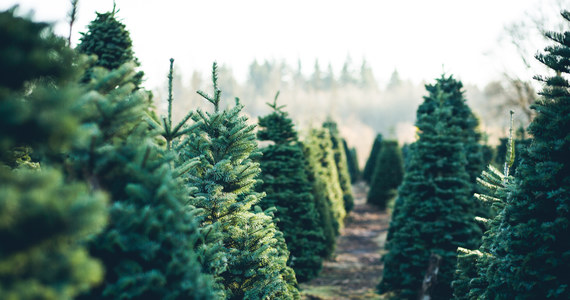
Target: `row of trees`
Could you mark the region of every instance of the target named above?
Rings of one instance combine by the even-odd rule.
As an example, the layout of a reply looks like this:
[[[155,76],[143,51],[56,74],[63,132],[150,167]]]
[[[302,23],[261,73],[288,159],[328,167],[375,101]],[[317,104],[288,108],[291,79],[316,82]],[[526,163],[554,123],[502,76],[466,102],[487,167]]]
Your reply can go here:
[[[483,167],[490,162],[489,150],[480,144],[481,136],[477,129],[477,120],[466,104],[461,82],[444,75],[433,84],[425,86],[428,92],[417,111],[418,140],[406,148],[405,174],[399,187],[387,239],[383,276],[378,288],[380,292],[393,299],[414,299],[428,296],[432,299],[567,299],[570,295],[570,282],[565,270],[570,262],[570,242],[567,233],[570,217],[568,187],[570,173],[568,169],[570,120],[569,115],[570,84],[563,74],[569,73],[570,41],[566,38],[569,33],[547,32],[546,36],[556,44],[545,48],[546,53],[537,55],[537,59],[552,70],[554,75],[536,78],[545,84],[541,94],[542,98],[532,107],[537,113],[528,130],[532,137],[527,139],[522,130],[517,138],[505,139],[498,149],[499,155],[506,158],[496,160],[505,164],[504,173],[491,166],[483,173]],[[368,201],[384,208],[393,192],[389,172],[393,172],[395,164],[387,166],[387,152],[397,152],[389,157],[391,162],[398,161],[398,147],[377,137],[364,173],[371,185]],[[565,11],[561,13],[565,20],[570,21],[570,12]],[[514,152],[521,153],[515,160]]]
[[[156,115],[149,93],[141,85],[142,72],[136,70],[137,63],[126,27],[116,20],[115,11],[97,15],[75,51],[67,47],[65,40],[52,34],[48,25],[17,17],[14,9],[0,14],[0,24],[3,43],[1,47],[0,120],[0,298],[5,299],[187,299],[299,299],[297,280],[306,281],[318,275],[323,259],[331,257],[346,214],[353,206],[345,147],[333,120],[313,130],[301,144],[286,112],[274,102],[272,114],[259,119],[260,131],[241,113],[243,106],[237,98],[235,104],[222,110],[216,63],[212,73],[213,93],[197,92],[212,105],[210,110],[190,110],[178,123],[173,120],[173,59],[170,66],[168,108],[165,116]],[[258,140],[273,142],[262,149],[258,149]]]

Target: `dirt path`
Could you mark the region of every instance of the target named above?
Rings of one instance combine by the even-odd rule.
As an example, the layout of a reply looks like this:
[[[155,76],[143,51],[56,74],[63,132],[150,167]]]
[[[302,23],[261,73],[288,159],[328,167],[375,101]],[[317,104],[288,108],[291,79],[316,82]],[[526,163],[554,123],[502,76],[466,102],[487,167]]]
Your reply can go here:
[[[362,182],[353,186],[353,191],[355,198],[355,206],[345,223],[345,227],[337,242],[335,257],[332,261],[325,261],[320,276],[307,283],[301,285],[303,299],[324,299],[328,300],[345,299],[380,299],[374,292],[382,273],[382,266],[380,262],[381,251],[383,247],[390,219],[388,214],[366,204],[366,196],[367,188]]]

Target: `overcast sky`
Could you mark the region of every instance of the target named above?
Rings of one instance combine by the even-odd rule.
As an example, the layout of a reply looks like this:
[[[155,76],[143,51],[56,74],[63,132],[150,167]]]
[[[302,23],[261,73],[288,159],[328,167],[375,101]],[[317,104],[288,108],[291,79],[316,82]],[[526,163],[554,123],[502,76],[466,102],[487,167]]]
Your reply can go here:
[[[341,1],[291,0],[285,1],[251,0],[183,1],[117,0],[118,16],[126,25],[131,34],[135,52],[147,77],[147,86],[152,88],[164,82],[170,57],[174,57],[178,67],[187,78],[195,70],[208,72],[214,60],[231,67],[237,79],[243,81],[246,77],[248,65],[255,59],[284,59],[294,66],[300,58],[307,74],[312,70],[314,61],[317,57],[323,67],[330,61],[336,71],[340,70],[346,57],[350,55],[357,69],[364,56],[371,66],[381,84],[385,83],[396,67],[402,78],[409,78],[416,82],[423,80],[429,81],[441,74],[442,70],[454,74],[465,82],[481,85],[497,77],[507,68],[513,68],[517,62],[513,54],[496,46],[505,24],[524,18],[524,13],[546,0],[419,0],[365,1],[361,0]],[[34,9],[34,19],[55,22],[56,33],[67,36],[66,15],[70,5],[68,0],[2,0],[0,4],[2,10],[20,3],[20,14]],[[104,12],[112,9],[113,0],[80,0],[79,18],[74,28],[73,41],[75,45],[89,22],[95,18],[95,11]]]

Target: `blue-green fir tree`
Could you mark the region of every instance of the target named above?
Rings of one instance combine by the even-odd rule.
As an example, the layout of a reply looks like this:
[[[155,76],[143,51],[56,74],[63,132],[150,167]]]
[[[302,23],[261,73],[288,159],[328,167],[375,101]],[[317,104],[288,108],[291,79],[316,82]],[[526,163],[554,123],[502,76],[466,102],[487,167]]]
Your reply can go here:
[[[354,147],[350,148],[349,149],[348,144],[344,138],[343,141],[343,146],[347,160],[348,170],[351,182],[351,183],[355,183],[359,181],[361,176],[360,172],[360,168],[358,162],[357,153],[355,148]]]
[[[570,263],[570,237],[568,233],[570,225],[570,136],[570,85],[567,78],[570,68],[570,32],[548,32],[544,35],[554,43],[545,48],[544,52],[537,55],[537,59],[553,71],[551,76],[536,76],[545,85],[540,93],[541,99],[531,106],[537,114],[527,129],[533,139],[527,150],[521,153],[521,161],[516,171],[512,191],[507,194],[505,206],[500,216],[500,221],[495,224],[494,234],[488,238],[489,247],[492,260],[483,259],[477,264],[478,274],[484,277],[481,283],[485,285],[481,299],[568,299],[570,295],[570,278],[566,269]],[[564,10],[561,14],[565,21],[570,22],[570,12]]]
[[[386,209],[388,202],[397,195],[397,190],[402,181],[404,175],[402,154],[397,141],[389,140],[384,140],[382,143],[381,150],[376,160],[376,164],[370,185],[370,189],[367,196],[367,202],[380,208],[381,209]]]
[[[133,62],[137,67],[141,65],[136,57],[135,57],[129,32],[121,21],[117,19],[116,13],[119,13],[114,4],[113,11],[104,13],[96,13],[96,18],[88,26],[88,31],[81,34],[80,42],[76,48],[78,52],[88,55],[97,55],[97,60],[93,65],[111,70],[116,69],[127,62]],[[144,72],[139,71],[130,79],[135,85],[135,90],[141,85]],[[92,77],[92,67],[86,72],[84,80],[89,81]]]
[[[243,107],[236,98],[236,105],[227,109],[220,110],[221,91],[217,85],[217,67],[214,62],[212,76],[214,91],[213,96],[200,91],[198,92],[213,105],[213,112],[198,111],[191,117],[197,124],[184,142],[183,157],[198,157],[199,163],[189,171],[187,179],[190,184],[198,188],[197,198],[190,203],[203,210],[204,224],[215,224],[221,228],[223,237],[223,248],[228,268],[217,276],[224,286],[227,299],[296,299],[300,297],[296,285],[295,273],[287,264],[289,254],[282,234],[276,227],[273,221],[273,214],[271,210],[262,211],[256,204],[264,197],[264,193],[255,192],[254,187],[257,183],[260,171],[259,164],[253,161],[260,156],[254,131],[256,125],[249,125],[245,116],[239,115]]]
[[[465,154],[461,128],[453,123],[453,110],[447,98],[453,96],[436,83],[433,98],[438,105],[429,113],[418,114],[416,125],[420,129],[419,138],[409,151],[409,162],[398,196],[400,202],[397,215],[393,217],[391,226],[398,225],[392,230],[392,235],[386,246],[388,252],[383,259],[385,263],[382,280],[379,286],[380,293],[387,293],[395,299],[416,299],[421,288],[423,276],[428,268],[431,254],[439,255],[441,259],[437,276],[437,282],[432,288],[430,295],[433,299],[448,299],[452,297],[451,283],[456,263],[456,251],[458,247],[472,248],[478,245],[481,232],[479,227],[475,222],[475,205],[470,194],[472,189],[469,174],[466,170],[467,161]]]
[[[262,141],[269,141],[273,143],[261,149],[262,155],[260,162],[262,184],[259,189],[267,194],[259,204],[264,209],[276,207],[275,218],[279,229],[283,232],[290,254],[288,263],[294,270],[299,282],[307,281],[317,276],[322,266],[323,259],[322,255],[325,245],[323,230],[319,223],[319,217],[305,167],[306,163],[302,148],[292,121],[288,116],[287,112],[283,111],[283,106],[277,106],[277,95],[275,101],[267,104],[274,110],[269,114],[259,118],[259,129],[257,133],[258,139]]]
[[[213,299],[212,277],[203,273],[194,248],[201,236],[197,226],[198,212],[188,204],[193,198],[178,174],[181,170],[173,165],[174,157],[161,140],[161,131],[152,127],[147,94],[142,91],[134,92],[133,78],[136,74],[134,63],[128,63],[111,72],[99,67],[92,70],[92,79],[86,87],[90,92],[77,100],[85,117],[81,127],[89,131],[85,138],[89,143],[74,148],[67,161],[68,171],[76,177],[87,180],[92,190],[102,190],[110,195],[112,202],[108,227],[89,244],[91,253],[102,261],[106,269],[103,284],[77,299]]]
[[[354,205],[354,198],[353,198],[351,181],[348,168],[348,160],[345,151],[344,152],[343,140],[338,129],[338,124],[331,119],[328,119],[323,125],[324,128],[328,129],[331,137],[332,145],[336,168],[337,166],[338,179],[343,195],[343,202],[346,213],[349,213],[352,209]]]
[[[67,151],[73,144],[78,143],[83,132],[78,126],[81,121],[75,101],[83,92],[73,81],[78,73],[72,64],[75,59],[73,52],[67,48],[65,40],[55,36],[48,24],[33,22],[26,18],[16,16],[15,8],[0,13],[0,112],[0,299],[72,299],[78,294],[91,288],[102,280],[103,266],[89,254],[83,242],[103,229],[107,219],[107,196],[103,193],[89,190],[86,183],[67,178],[61,164],[44,161],[45,157],[59,155]],[[34,157],[42,162],[31,160],[30,154],[33,150]]]
[[[382,135],[378,134],[375,138],[373,142],[372,148],[362,173],[362,178],[365,182],[369,183],[371,179],[376,165],[376,161],[377,157],[380,152],[382,143]]]

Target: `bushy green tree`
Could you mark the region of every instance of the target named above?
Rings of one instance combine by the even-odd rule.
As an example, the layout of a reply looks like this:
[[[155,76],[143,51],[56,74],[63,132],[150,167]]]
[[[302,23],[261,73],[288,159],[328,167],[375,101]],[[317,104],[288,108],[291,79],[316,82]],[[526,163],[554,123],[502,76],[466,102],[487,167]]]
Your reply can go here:
[[[268,210],[264,212],[258,207],[254,207],[265,194],[253,191],[260,171],[259,164],[254,162],[260,155],[254,131],[256,125],[247,125],[247,117],[239,115],[243,107],[236,98],[236,106],[223,110],[219,109],[221,92],[217,85],[217,67],[214,63],[212,76],[215,94],[209,95],[200,91],[200,95],[213,104],[214,112],[204,112],[200,110],[191,117],[197,124],[189,134],[182,155],[191,158],[198,157],[199,163],[188,172],[188,182],[198,188],[197,198],[190,202],[203,211],[204,224],[218,224],[222,230],[224,250],[228,268],[218,276],[226,289],[226,299],[294,299],[299,298],[294,271],[287,266],[288,254],[282,233],[277,229],[272,219],[272,212]]]
[[[368,183],[370,182],[373,174],[374,169],[376,165],[376,161],[377,157],[380,152],[382,143],[382,135],[378,134],[374,140],[372,148],[367,161],[363,170],[362,177],[363,180]]]
[[[398,213],[393,219],[391,226],[398,225],[393,230],[391,238],[386,247],[388,252],[384,257],[384,266],[383,277],[379,287],[380,293],[389,293],[396,299],[415,299],[421,287],[423,277],[429,265],[429,258],[432,253],[441,256],[437,277],[437,282],[433,287],[431,295],[432,299],[448,299],[452,296],[451,283],[456,263],[456,247],[473,247],[477,245],[481,234],[480,229],[474,220],[475,206],[470,196],[471,186],[468,173],[465,168],[467,164],[461,132],[461,128],[452,122],[455,116],[447,98],[452,96],[436,83],[433,93],[437,96],[433,99],[439,104],[430,113],[418,114],[416,125],[420,130],[419,138],[411,148],[409,154],[409,164],[402,184],[399,190],[400,205]]]
[[[537,55],[538,60],[554,71],[552,76],[536,77],[545,84],[540,94],[543,97],[532,106],[537,115],[528,127],[528,132],[533,136],[533,140],[527,150],[521,153],[522,158],[515,174],[514,186],[506,198],[506,204],[494,229],[495,234],[489,237],[491,261],[483,259],[477,273],[484,275],[485,290],[482,294],[481,299],[507,299],[515,297],[519,299],[568,299],[570,295],[570,280],[567,269],[570,264],[570,238],[568,231],[570,224],[570,163],[568,159],[570,155],[570,86],[566,77],[570,69],[570,32],[548,32],[544,35],[555,43],[545,48],[545,52]],[[564,10],[561,14],[565,20],[570,22],[570,12]]]
[[[82,242],[102,229],[107,219],[107,198],[103,193],[90,191],[85,183],[66,178],[60,164],[45,162],[39,163],[30,161],[29,150],[22,151],[17,149],[33,149],[37,157],[58,155],[77,142],[82,132],[78,127],[80,121],[74,101],[82,92],[77,85],[70,83],[76,73],[72,64],[75,55],[65,45],[65,40],[55,37],[47,23],[36,23],[24,18],[15,16],[15,9],[0,13],[0,106],[0,299],[72,299],[81,292],[87,290],[101,281],[103,273],[102,265],[89,255]]]
[[[337,170],[335,165],[330,136],[328,130],[322,129],[312,129],[309,133],[303,145],[307,164],[307,171],[309,176],[309,180],[312,184],[312,191],[315,201],[321,227],[323,228],[325,239],[325,245],[323,257],[328,258],[332,257],[336,244],[336,237],[339,233],[343,225],[343,221],[346,213],[342,201],[342,191],[338,182]]]
[[[385,209],[389,201],[397,195],[397,189],[402,181],[404,172],[402,154],[397,141],[385,140],[382,143],[381,150],[377,158],[376,164],[370,185],[370,189],[367,198],[367,202],[377,206],[381,209]]]
[[[337,168],[338,177],[338,181],[342,190],[343,196],[342,195],[343,200],[344,208],[347,213],[351,211],[354,205],[354,198],[353,198],[351,181],[348,169],[348,164],[347,159],[342,142],[343,140],[340,135],[336,122],[329,118],[323,125],[324,128],[328,129],[331,137],[333,153],[334,153],[335,164]]]
[[[75,177],[86,179],[94,190],[103,190],[110,194],[112,201],[109,226],[89,244],[91,253],[103,262],[107,271],[102,285],[83,295],[78,299],[212,299],[212,277],[203,274],[202,267],[198,261],[194,249],[196,243],[201,238],[197,222],[197,211],[186,204],[194,198],[177,174],[180,170],[173,167],[173,155],[160,142],[160,130],[154,130],[150,123],[149,102],[144,91],[133,92],[134,86],[132,79],[136,74],[133,63],[128,63],[110,72],[100,67],[93,69],[93,78],[87,87],[91,92],[77,100],[86,116],[82,126],[90,131],[85,138],[89,144],[75,147],[68,159],[68,169]]]
[[[317,276],[322,266],[322,255],[325,245],[323,229],[319,224],[319,216],[316,209],[311,185],[306,174],[304,154],[292,121],[286,112],[282,111],[283,106],[276,106],[277,95],[274,103],[269,105],[274,110],[271,114],[259,118],[259,130],[257,134],[259,141],[273,141],[270,145],[261,149],[263,155],[260,160],[261,178],[263,182],[260,186],[260,191],[266,191],[267,195],[259,204],[264,210],[276,206],[275,218],[279,229],[283,232],[290,254],[288,265],[294,269],[297,278],[300,282],[309,280]]]
[[[132,47],[132,42],[129,32],[124,24],[115,17],[117,12],[114,6],[112,12],[98,13],[95,19],[89,23],[87,33],[81,33],[80,43],[77,46],[77,51],[84,54],[97,56],[97,60],[94,65],[111,70],[116,69],[128,62],[133,62],[137,67],[141,65],[135,56]],[[139,87],[142,82],[144,74],[142,71],[138,71],[130,80],[135,84],[135,90]],[[91,69],[86,72],[86,80],[90,80],[92,77]]]
[[[356,150],[355,148],[349,148],[347,143],[345,139],[343,139],[343,146],[347,160],[348,170],[350,177],[351,183],[355,183],[359,181],[360,179],[360,169],[358,163],[357,155]]]

